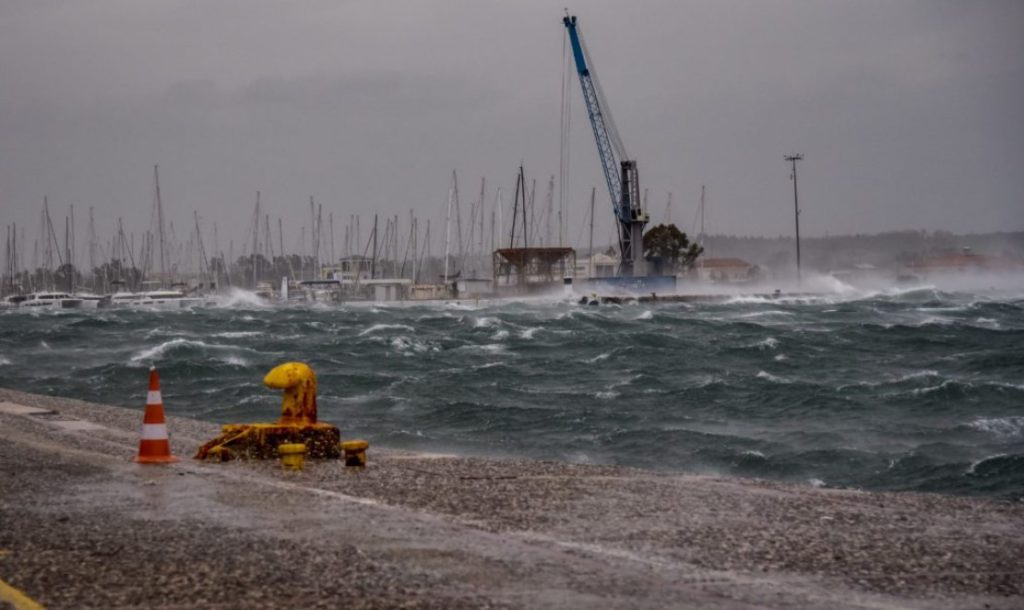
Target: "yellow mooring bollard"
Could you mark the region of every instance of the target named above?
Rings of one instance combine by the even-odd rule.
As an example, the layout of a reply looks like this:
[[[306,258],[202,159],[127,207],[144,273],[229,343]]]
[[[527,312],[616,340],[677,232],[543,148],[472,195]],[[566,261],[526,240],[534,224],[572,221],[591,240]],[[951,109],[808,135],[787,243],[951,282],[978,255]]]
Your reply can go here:
[[[369,446],[368,441],[356,439],[356,440],[348,441],[341,443],[346,467],[364,467],[367,461],[366,452]]]
[[[285,470],[302,470],[304,465],[304,459],[307,449],[306,445],[302,443],[283,443],[278,446],[278,452],[280,456],[282,465]]]
[[[273,459],[279,456],[278,446],[301,443],[306,445],[306,455],[312,459],[336,459],[341,457],[340,432],[336,426],[317,420],[317,381],[315,373],[308,365],[300,362],[288,362],[273,368],[264,379],[264,384],[269,388],[283,390],[281,416],[276,422],[244,424],[226,424],[222,426],[221,435],[198,448],[195,458],[200,460],[212,458],[224,461],[232,459]]]

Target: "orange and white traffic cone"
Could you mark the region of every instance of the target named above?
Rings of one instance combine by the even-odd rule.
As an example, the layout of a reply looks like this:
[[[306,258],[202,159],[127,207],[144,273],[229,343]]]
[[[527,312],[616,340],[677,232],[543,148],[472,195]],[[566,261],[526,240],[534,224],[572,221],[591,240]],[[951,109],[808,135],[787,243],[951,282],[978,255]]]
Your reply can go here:
[[[139,463],[168,463],[180,461],[171,452],[160,388],[159,377],[155,367],[151,367],[150,372],[149,388],[142,429],[138,455],[134,460]]]

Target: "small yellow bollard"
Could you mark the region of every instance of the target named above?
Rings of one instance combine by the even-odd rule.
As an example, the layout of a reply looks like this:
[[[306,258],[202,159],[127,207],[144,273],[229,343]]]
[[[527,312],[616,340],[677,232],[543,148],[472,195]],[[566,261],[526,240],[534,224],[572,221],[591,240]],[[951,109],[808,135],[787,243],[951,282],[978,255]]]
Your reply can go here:
[[[367,461],[366,452],[369,446],[368,441],[356,439],[356,440],[342,442],[341,446],[344,453],[344,458],[346,467],[364,467]]]
[[[304,459],[307,449],[306,445],[302,443],[283,443],[278,446],[278,450],[283,468],[287,470],[302,470],[304,463]]]

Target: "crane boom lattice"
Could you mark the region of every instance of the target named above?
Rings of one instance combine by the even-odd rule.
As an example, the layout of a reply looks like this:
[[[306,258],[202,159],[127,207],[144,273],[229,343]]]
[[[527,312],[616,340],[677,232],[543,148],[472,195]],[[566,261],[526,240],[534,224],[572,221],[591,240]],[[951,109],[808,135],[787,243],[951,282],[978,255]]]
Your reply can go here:
[[[648,215],[642,211],[636,162],[628,158],[595,75],[587,60],[589,56],[577,25],[577,17],[565,15],[563,22],[569,33],[571,45],[584,100],[593,130],[599,158],[606,181],[613,209],[618,225],[618,236],[621,260],[621,275],[645,276],[642,241],[644,227],[648,220]]]

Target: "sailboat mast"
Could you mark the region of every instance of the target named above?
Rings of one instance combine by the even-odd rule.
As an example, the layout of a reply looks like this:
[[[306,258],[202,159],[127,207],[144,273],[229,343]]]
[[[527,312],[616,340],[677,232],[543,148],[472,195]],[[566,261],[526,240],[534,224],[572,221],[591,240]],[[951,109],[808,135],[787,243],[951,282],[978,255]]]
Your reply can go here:
[[[90,270],[96,269],[97,265],[97,239],[95,227],[93,206],[90,206],[89,211],[89,260]]]
[[[485,177],[481,178],[479,220],[479,254],[484,255],[484,225],[485,203]]]
[[[66,274],[67,292],[72,293],[74,290],[73,274],[74,267],[70,262],[62,266]],[[65,259],[70,261],[71,256],[70,243],[70,225],[69,218],[65,217]]]
[[[453,193],[454,187],[450,186],[448,199],[446,219],[445,245],[444,262],[444,272],[443,277],[445,286],[447,286],[449,273],[450,232],[451,216],[453,201]],[[454,185],[455,173],[453,169],[453,183]]]
[[[158,165],[154,165],[155,197],[155,204],[157,213],[159,248],[161,281],[166,281],[167,261],[165,238],[164,220],[158,170]]]
[[[335,237],[334,227],[333,222],[333,212],[329,212],[329,219],[330,241],[330,255],[331,265],[336,264]]]
[[[705,226],[704,222],[705,218],[705,187],[703,184],[701,189],[700,208],[700,245],[703,249],[705,238]]]
[[[596,194],[596,187],[592,187],[592,191],[590,205],[589,249],[588,277],[593,277],[594,267],[593,263],[594,261],[593,240],[594,230],[594,210]]]
[[[459,254],[460,270],[464,263],[464,248],[462,232],[461,217],[458,192],[457,179],[456,171],[453,169],[452,176],[454,195],[454,201],[456,217],[457,235]]]
[[[518,212],[519,195],[522,183],[522,167],[521,165],[519,174],[517,177],[514,198],[514,202],[512,224],[510,234],[509,248],[511,249],[515,247],[515,229],[517,220]]]
[[[254,289],[258,282],[258,254],[259,228],[261,213],[261,192],[257,190],[256,203],[252,223],[253,227],[252,234],[253,239],[251,260],[252,274],[252,285]]]
[[[371,264],[371,279],[376,279],[376,265],[378,245],[378,215],[374,214],[374,222],[372,236],[372,240],[373,246]]]
[[[75,264],[77,256],[75,224],[74,205],[70,204],[70,246],[68,254],[69,264],[76,266]]]

